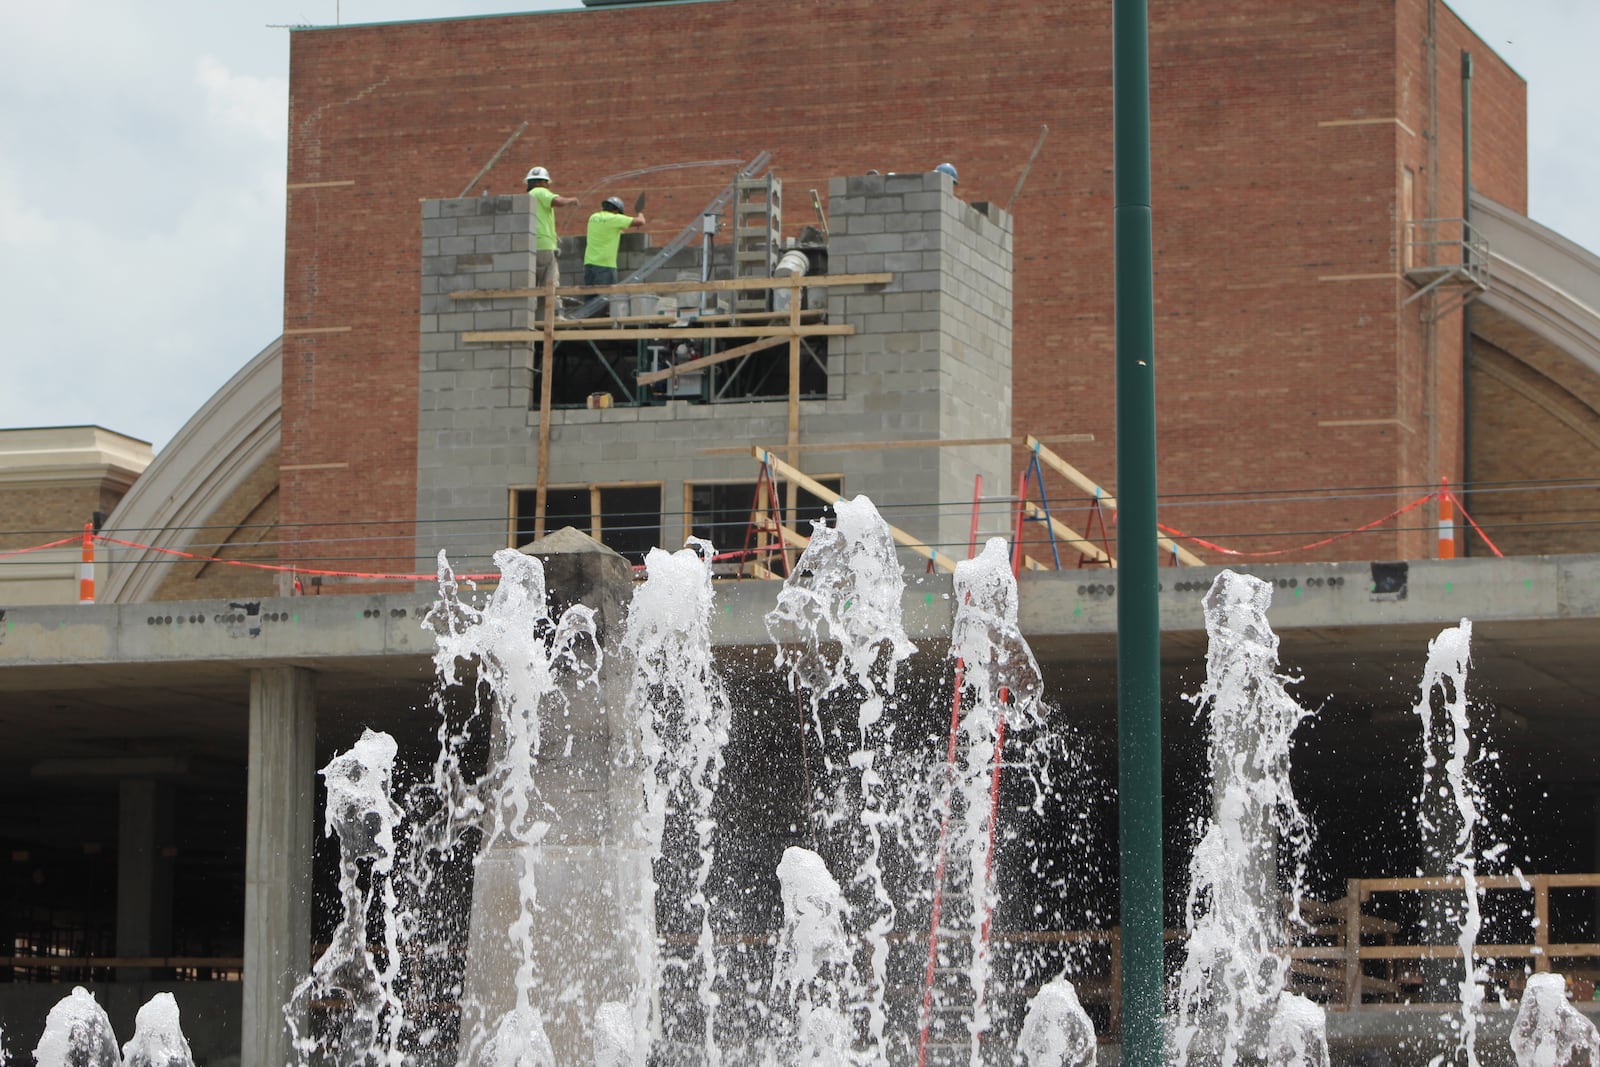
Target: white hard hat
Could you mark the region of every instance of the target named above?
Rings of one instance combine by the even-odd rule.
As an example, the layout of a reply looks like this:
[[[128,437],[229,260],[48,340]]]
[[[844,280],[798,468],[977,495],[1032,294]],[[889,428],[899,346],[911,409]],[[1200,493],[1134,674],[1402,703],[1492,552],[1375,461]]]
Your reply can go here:
[[[530,181],[540,180],[543,181],[550,181],[550,174],[546,168],[542,166],[533,166],[527,173],[525,180]]]

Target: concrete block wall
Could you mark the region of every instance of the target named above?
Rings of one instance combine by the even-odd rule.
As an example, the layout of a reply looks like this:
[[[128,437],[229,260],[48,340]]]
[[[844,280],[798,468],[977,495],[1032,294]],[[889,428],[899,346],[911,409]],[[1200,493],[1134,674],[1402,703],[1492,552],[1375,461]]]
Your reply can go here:
[[[944,342],[940,366],[942,399],[941,436],[954,439],[1004,437],[1012,433],[1012,238],[1010,217],[992,204],[967,204],[951,195],[941,197],[941,242],[950,267],[941,273],[940,332]],[[1001,496],[1011,490],[1011,447],[1002,445],[946,449],[940,471],[941,500],[970,500],[976,477],[982,475],[984,496]],[[1004,507],[984,512],[978,536],[1011,536],[1009,515]],[[944,519],[963,534],[971,529],[968,515],[952,512]],[[944,175],[930,174],[928,179],[949,182]]]
[[[1010,237],[1006,223],[958,200],[947,178],[933,173],[837,179],[831,191],[829,268],[832,273],[892,272],[888,286],[831,290],[830,321],[851,323],[858,333],[830,344],[828,396],[801,402],[801,442],[854,443],[960,437],[1004,437],[1010,433]],[[528,327],[533,319],[529,299],[450,300],[451,290],[529,287],[533,279],[532,218],[525,196],[425,201],[419,358],[417,565],[426,570],[442,548],[460,570],[486,568],[490,554],[507,543],[512,490],[536,485],[539,435],[532,369],[535,345],[464,345],[463,331]],[[675,400],[659,406],[553,411],[549,485],[659,484],[662,492],[662,545],[676,548],[687,534],[686,483],[753,482],[759,469],[750,455],[704,455],[704,449],[759,444],[780,451],[787,438],[787,401],[777,400],[708,405]],[[982,472],[988,487],[1008,484],[1010,450],[1002,446],[805,452],[799,466],[815,477],[842,476],[846,495],[867,494],[891,522],[946,552],[965,554],[974,473]],[[697,268],[699,252],[685,250],[658,277]],[[626,270],[648,250],[635,247],[619,263]],[[563,262],[563,280],[573,285],[578,276]]]
[[[947,175],[929,172],[837,178],[830,183],[830,270],[836,273],[894,272],[897,279],[885,289],[832,297],[860,332],[840,345],[839,366],[829,371],[870,396],[868,408],[882,414],[881,440],[1001,438],[1011,434],[1012,246],[1009,220],[1002,211],[964,203]],[[983,474],[986,495],[1000,495],[1010,480],[1010,449],[1005,445],[898,451],[892,461],[918,473],[898,492],[886,487],[886,505],[941,503],[936,520],[920,516],[916,525],[937,530],[922,536],[960,552],[966,548],[975,475]],[[993,517],[988,533],[1005,533],[1004,524]]]

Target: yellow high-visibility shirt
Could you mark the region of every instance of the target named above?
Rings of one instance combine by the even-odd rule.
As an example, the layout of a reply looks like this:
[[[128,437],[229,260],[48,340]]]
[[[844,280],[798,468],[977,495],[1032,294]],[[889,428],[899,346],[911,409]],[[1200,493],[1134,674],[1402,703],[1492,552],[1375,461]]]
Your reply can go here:
[[[620,235],[632,225],[633,217],[602,210],[591,215],[588,223],[585,265],[616,268],[620,241]]]
[[[545,186],[536,186],[527,193],[535,202],[536,240],[536,250],[556,250],[559,246],[553,207],[557,194]]]

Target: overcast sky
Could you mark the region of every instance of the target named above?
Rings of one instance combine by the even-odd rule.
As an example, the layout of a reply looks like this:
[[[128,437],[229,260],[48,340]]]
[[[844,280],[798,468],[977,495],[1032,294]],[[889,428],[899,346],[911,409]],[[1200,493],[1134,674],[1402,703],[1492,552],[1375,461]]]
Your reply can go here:
[[[165,0],[57,0],[48,4],[8,4],[0,56],[0,303],[7,329],[0,364],[0,428],[94,423],[163,446],[191,414],[281,330],[288,25],[350,23],[576,7],[576,0]],[[1600,197],[1592,186],[1600,167],[1595,46],[1600,40],[1598,0],[1450,0],[1451,6],[1529,82],[1530,215],[1592,250],[1600,250]]]

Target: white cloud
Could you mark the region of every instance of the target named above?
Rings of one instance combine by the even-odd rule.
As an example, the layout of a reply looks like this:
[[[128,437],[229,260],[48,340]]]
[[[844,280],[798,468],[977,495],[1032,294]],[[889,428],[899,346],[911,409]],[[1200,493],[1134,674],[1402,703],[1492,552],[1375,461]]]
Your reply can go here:
[[[235,73],[209,54],[200,59],[196,67],[195,82],[205,91],[208,116],[226,127],[244,132],[276,145],[286,144],[288,79],[277,77],[258,77]]]
[[[9,166],[0,166],[0,247],[5,247],[13,254],[52,246],[58,242],[58,227],[38,206],[31,204],[22,193],[19,182]]]

